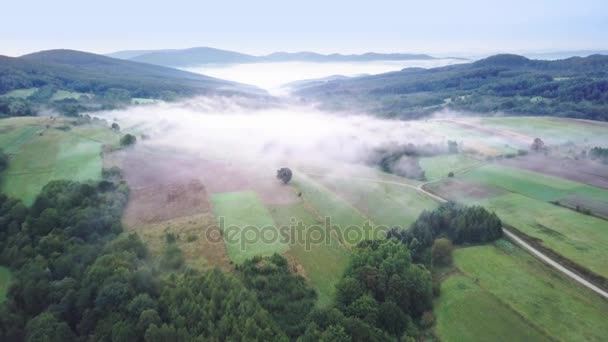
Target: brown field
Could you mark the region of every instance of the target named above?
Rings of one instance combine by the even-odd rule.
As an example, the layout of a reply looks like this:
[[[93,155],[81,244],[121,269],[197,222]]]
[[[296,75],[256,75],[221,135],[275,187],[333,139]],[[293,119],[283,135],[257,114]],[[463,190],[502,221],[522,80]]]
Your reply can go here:
[[[191,267],[197,269],[202,270],[217,266],[225,270],[231,270],[232,266],[218,228],[216,222],[215,217],[210,213],[203,213],[190,216],[185,216],[169,220],[154,223],[142,224],[127,227],[129,230],[137,232],[142,239],[146,241],[151,254],[155,257],[159,257],[163,252],[166,245],[166,234],[174,234],[177,239],[176,243],[181,249],[187,264]]]
[[[603,188],[608,189],[608,166],[591,160],[580,160],[550,157],[552,156],[529,155],[527,156],[503,160],[501,163],[508,166],[520,168],[555,176],[582,183]]]
[[[478,200],[496,196],[506,193],[504,190],[485,185],[478,184],[467,180],[455,178],[448,178],[441,181],[431,183],[423,187],[427,190],[449,200],[458,201],[463,199]]]

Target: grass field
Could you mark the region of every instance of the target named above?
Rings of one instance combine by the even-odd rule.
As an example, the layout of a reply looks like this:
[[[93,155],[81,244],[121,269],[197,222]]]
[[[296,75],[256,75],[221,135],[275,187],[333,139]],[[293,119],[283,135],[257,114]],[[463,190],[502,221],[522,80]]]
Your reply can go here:
[[[586,144],[605,143],[605,136],[608,135],[608,124],[602,122],[577,120],[549,117],[488,117],[478,119],[481,125],[506,129],[535,137],[539,137],[549,144],[560,144],[568,142],[574,142],[578,144]]]
[[[366,180],[333,177],[320,180],[325,186],[345,200],[378,225],[382,225],[388,227],[393,227],[397,226],[401,228],[406,229],[414,222],[422,211],[434,209],[438,204],[429,197],[422,193],[414,189],[396,184],[377,182]]]
[[[442,341],[550,341],[549,337],[528,322],[508,306],[503,304],[498,298],[475,283],[473,279],[464,275],[457,274],[451,276],[441,284],[441,295],[435,304],[435,312],[438,318],[436,330]]]
[[[608,326],[605,319],[608,311],[608,303],[589,290],[580,287],[506,241],[502,240],[493,245],[479,246],[455,250],[455,265],[460,271],[449,277],[442,285],[441,295],[436,304],[437,324],[437,332],[442,339],[448,341],[462,341],[515,340],[532,341],[549,339],[571,341],[603,341],[608,334]]]
[[[478,202],[488,209],[495,212],[503,221],[528,235],[542,240],[543,245],[550,248],[569,259],[603,276],[608,277],[608,229],[608,221],[582,214],[571,210],[516,194],[506,194]]]
[[[118,135],[107,128],[102,126],[86,125],[75,127],[66,131],[53,128],[70,123],[58,120],[54,122],[47,118],[12,118],[0,120],[0,139],[1,145],[10,155],[9,168],[4,172],[1,182],[1,190],[9,195],[22,199],[27,205],[31,204],[44,185],[52,180],[63,179],[82,181],[90,179],[100,179],[102,166],[101,159],[101,147],[105,143],[115,146],[118,142]],[[91,138],[95,134],[104,137],[98,140]]]
[[[18,153],[22,145],[26,143],[32,139],[37,133],[43,129],[43,126],[31,125],[15,128],[8,127],[0,133],[0,146],[4,151],[6,153],[10,154],[14,154]]]
[[[16,89],[8,92],[4,94],[0,95],[0,97],[11,98],[20,98],[24,99],[34,94],[38,89],[39,88],[27,88],[23,89]]]
[[[77,92],[73,92],[62,90],[58,90],[51,96],[50,101],[59,101],[67,99],[73,99],[77,100],[82,97],[88,97],[93,96],[90,94]]]
[[[211,196],[214,213],[222,230],[228,255],[232,261],[238,264],[254,256],[259,255],[265,256],[283,252],[289,248],[288,244],[278,238],[278,232],[272,217],[256,193],[250,191],[215,194]],[[262,239],[262,235],[271,237],[275,239]]]
[[[290,247],[287,253],[288,258],[294,260],[297,264],[303,268],[304,275],[309,281],[312,286],[317,290],[318,296],[318,305],[323,307],[331,304],[335,291],[335,286],[341,277],[349,259],[349,251],[334,238],[330,236],[328,243],[324,242],[306,244],[311,240],[301,239],[300,240],[294,239],[290,240]],[[292,217],[301,222],[307,227],[321,224],[320,220],[302,203],[294,205],[288,205],[274,206],[269,210],[278,226],[292,226],[294,223]],[[300,229],[303,233],[307,229]]]
[[[292,183],[302,194],[302,198],[309,207],[316,215],[324,220],[330,218],[332,227],[337,227],[340,235],[338,240],[351,247],[360,241],[364,240],[366,236],[373,237],[374,233],[373,228],[377,225],[360,211],[345,200],[339,197],[334,193],[318,182],[310,178],[301,176],[297,180],[293,180]],[[346,236],[349,231],[358,233]],[[359,229],[350,230],[349,227],[358,227]]]
[[[449,154],[447,155],[441,155],[432,157],[420,158],[419,163],[422,168],[423,169],[428,180],[434,180],[447,177],[449,172],[457,173],[463,170],[467,170],[480,164],[480,162],[463,154]]]
[[[12,280],[12,276],[11,272],[8,268],[1,266],[0,267],[0,303],[4,302],[6,299],[8,289],[10,284]]]
[[[489,164],[472,170],[462,175],[462,178],[504,189],[513,192],[544,201],[555,201],[570,195],[577,195],[599,200],[601,199],[608,200],[608,190],[602,189],[557,177],[526,170],[493,164]]]

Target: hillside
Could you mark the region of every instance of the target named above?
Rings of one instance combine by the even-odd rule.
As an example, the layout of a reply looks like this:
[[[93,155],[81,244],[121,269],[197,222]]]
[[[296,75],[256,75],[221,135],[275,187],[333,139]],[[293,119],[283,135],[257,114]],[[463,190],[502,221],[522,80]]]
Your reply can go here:
[[[355,109],[374,113],[384,116],[410,119],[422,117],[445,108],[478,113],[499,113],[547,115],[602,120],[608,120],[608,56],[596,55],[551,61],[533,60],[517,55],[496,55],[472,63],[429,69],[413,68],[377,75],[330,81],[324,83],[301,87],[296,92],[297,96],[312,102],[321,102],[324,107],[335,110]]]
[[[60,111],[73,113],[86,110],[114,108],[121,103],[128,103],[135,99],[156,99],[171,100],[176,98],[206,94],[240,94],[249,95],[266,93],[254,87],[165,67],[117,59],[84,52],[69,50],[49,50],[22,56],[17,58],[0,56],[0,114],[9,115],[28,115],[36,111],[32,108],[43,104]]]
[[[215,63],[221,64],[227,63],[282,62],[294,61],[305,62],[360,62],[384,60],[427,60],[435,58],[425,54],[376,53],[352,54],[347,55],[334,53],[335,54],[322,54],[311,52],[298,52],[294,53],[284,52],[277,52],[266,55],[257,56],[207,47],[194,47],[196,48],[165,50],[143,50],[119,51],[107,55],[112,57],[128,59],[135,61],[174,67],[184,67]]]
[[[53,85],[67,90],[97,93],[112,88],[120,88],[128,90],[133,96],[142,97],[158,97],[162,91],[171,91],[181,95],[192,95],[217,91],[242,91],[250,88],[235,83],[170,68],[116,59],[84,52],[69,50],[49,50],[26,55],[17,58],[5,57],[0,57],[0,71],[3,76],[0,85],[0,94],[14,89],[36,87],[47,85]]]

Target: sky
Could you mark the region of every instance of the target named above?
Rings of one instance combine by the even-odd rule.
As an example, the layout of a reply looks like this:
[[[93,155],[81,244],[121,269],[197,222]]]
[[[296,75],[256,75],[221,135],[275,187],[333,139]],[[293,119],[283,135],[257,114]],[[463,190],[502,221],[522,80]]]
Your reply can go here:
[[[276,0],[235,1],[179,0],[166,1],[116,0],[93,1],[57,0],[4,0],[1,6],[3,14],[0,23],[0,54],[13,56],[46,49],[67,48],[102,53],[128,49],[153,49],[207,46],[256,54],[263,54],[278,51],[315,51],[324,53],[399,52],[432,53],[438,55],[469,55],[502,52],[537,52],[588,49],[608,49],[608,0],[565,1],[561,0],[474,0],[440,1],[377,0],[369,1],[347,0],[308,0],[304,1]]]

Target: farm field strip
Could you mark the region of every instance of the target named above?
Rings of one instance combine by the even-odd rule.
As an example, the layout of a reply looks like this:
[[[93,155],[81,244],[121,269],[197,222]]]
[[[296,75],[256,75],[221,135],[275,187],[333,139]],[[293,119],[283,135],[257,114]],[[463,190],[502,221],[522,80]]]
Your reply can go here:
[[[483,163],[479,161],[463,154],[450,154],[446,155],[442,155],[431,157],[420,158],[419,163],[421,167],[425,172],[427,179],[434,180],[447,177],[449,172],[460,173],[481,165]]]
[[[377,224],[390,228],[396,226],[406,229],[414,222],[423,210],[432,210],[437,206],[437,202],[415,189],[393,184],[381,182],[371,182],[367,180],[352,179],[352,178],[347,179],[335,177],[324,178],[318,180],[333,192],[338,194],[344,199]]]
[[[605,314],[608,310],[608,301],[598,300],[595,294],[569,281],[563,276],[505,240],[500,240],[496,244],[457,249],[454,254],[455,266],[467,277],[481,290],[487,292],[496,298],[505,306],[535,326],[553,339],[601,341],[608,333],[608,327],[605,323]],[[461,294],[453,292],[459,288],[449,288],[450,283],[446,283],[446,288],[439,300],[438,313],[438,327],[446,332],[457,334],[458,330],[450,332],[449,329],[460,329],[446,320],[446,307],[453,298],[457,299]],[[458,310],[475,310],[476,307],[459,307]],[[462,304],[469,306],[470,302]],[[511,332],[516,335],[521,332]]]
[[[302,194],[302,198],[315,212],[316,216],[324,220],[330,219],[332,227],[335,226],[339,228],[340,232],[339,238],[341,243],[351,246],[356,244],[366,236],[373,236],[373,229],[377,225],[356,208],[346,201],[335,194],[317,181],[309,177],[304,176],[293,180],[292,183]],[[357,236],[346,239],[344,233],[348,231],[347,228],[352,226],[361,228],[359,236]],[[362,229],[369,226],[369,230]],[[357,242],[354,238],[358,238]]]
[[[278,235],[277,228],[270,214],[256,193],[249,191],[234,192],[211,194],[211,201],[214,213],[222,230],[227,252],[231,260],[238,264],[257,255],[265,256],[285,252],[290,246],[278,238],[265,240],[261,237],[268,233]]]
[[[295,260],[297,271],[309,280],[312,286],[317,290],[318,296],[318,305],[322,307],[330,305],[333,299],[335,292],[335,286],[339,281],[348,263],[350,254],[349,250],[332,236],[329,236],[329,242],[311,243],[295,240],[290,241],[290,247],[286,254],[289,260]],[[310,209],[306,208],[304,201],[294,205],[277,205],[270,207],[270,212],[278,226],[290,226],[294,225],[293,219],[303,223],[304,227],[310,227],[314,225],[321,225],[322,223]],[[298,269],[301,266],[303,270]]]

